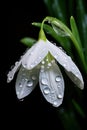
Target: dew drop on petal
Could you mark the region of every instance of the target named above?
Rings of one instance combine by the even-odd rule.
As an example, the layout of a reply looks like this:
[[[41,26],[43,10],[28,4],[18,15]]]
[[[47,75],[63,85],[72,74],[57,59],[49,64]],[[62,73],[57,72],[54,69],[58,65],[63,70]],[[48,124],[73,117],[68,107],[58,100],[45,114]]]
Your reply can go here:
[[[57,107],[58,105],[58,101],[56,99],[53,103],[53,106]]]
[[[75,69],[73,66],[72,68],[73,72]]]
[[[44,69],[45,68],[43,64],[41,67],[41,69]]]
[[[47,66],[47,70],[48,69],[51,67]]]
[[[60,93],[58,96],[59,99],[63,98],[63,97]]]
[[[30,55],[33,55],[33,52],[31,52]]]
[[[57,55],[53,56],[56,58],[57,58]]]
[[[42,69],[39,71],[44,72],[44,69],[40,68]]]
[[[39,62],[35,61],[35,65],[36,64]]]
[[[19,95],[19,91],[17,91],[17,95]]]
[[[48,83],[48,82],[46,78],[43,78],[41,81],[41,82],[43,85],[47,85]]]
[[[31,64],[30,67],[33,68],[34,66],[34,64]]]
[[[41,59],[41,57],[38,58]]]
[[[33,86],[33,81],[28,81],[27,83],[27,87],[29,87]]]
[[[55,78],[56,82],[60,82],[61,81],[61,77],[60,76],[56,76],[56,80]]]
[[[31,77],[33,78],[31,79],[36,80],[36,77],[34,76]]]
[[[22,84],[20,83],[19,82],[19,87],[22,88]]]
[[[7,83],[11,82],[11,81],[13,78],[13,76],[9,76],[7,80]]]
[[[46,94],[46,95],[50,93],[50,89],[47,87],[45,88],[44,88],[43,92],[44,90],[44,94]]]
[[[53,65],[50,63],[48,63],[48,66],[51,67]]]
[[[56,87],[60,88],[60,84]]]
[[[45,61],[42,61],[42,64],[45,64]]]
[[[13,65],[10,67],[11,71],[14,67],[14,65]]]
[[[52,60],[51,63],[55,63],[55,60]]]
[[[64,67],[66,67],[66,64],[63,64]]]
[[[48,61],[48,58],[46,58],[46,61]]]
[[[78,73],[77,72],[76,77],[79,77]]]
[[[18,65],[19,62],[17,62],[19,61],[15,62],[15,65]]]

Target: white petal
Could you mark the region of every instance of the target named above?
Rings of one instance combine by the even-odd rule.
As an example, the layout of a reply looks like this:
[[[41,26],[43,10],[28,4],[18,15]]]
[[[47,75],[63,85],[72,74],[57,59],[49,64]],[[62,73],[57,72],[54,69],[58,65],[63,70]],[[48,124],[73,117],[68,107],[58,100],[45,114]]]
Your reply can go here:
[[[14,77],[14,76],[16,72],[19,68],[21,64],[22,61],[20,59],[20,61],[15,63],[15,66],[11,69],[13,70],[9,71],[9,73],[7,75],[7,83],[11,82]]]
[[[48,70],[46,67],[44,72],[40,72],[39,80],[40,86],[40,90],[41,88],[42,93],[46,100],[54,106],[57,107],[62,104],[64,93],[64,82],[63,77],[60,71],[58,66],[54,63],[53,64]]]
[[[47,43],[42,40],[39,40],[35,45],[31,47],[31,48],[24,58],[23,59],[22,63],[24,67],[30,70],[36,66],[43,60],[46,55],[47,55],[48,51],[46,44]]]
[[[84,87],[84,84],[83,79],[81,73],[75,64],[70,57],[59,48],[54,45],[48,41],[48,47],[50,52],[58,62],[60,64],[65,68],[67,74],[74,83],[81,89],[85,88]]]
[[[11,70],[12,71],[8,71],[10,72],[7,74],[7,81],[8,83],[11,82],[12,78],[13,79],[16,72],[19,68],[22,62],[26,60],[26,58],[31,52],[33,48],[35,48],[36,43],[32,48],[27,51],[26,52],[22,57],[21,55],[21,60],[20,58],[19,62],[16,62],[15,65]]]
[[[27,67],[27,63],[26,62],[29,56],[30,58],[30,55],[33,55],[33,51],[34,49],[37,45],[37,43],[35,44],[30,48],[28,49],[22,58],[22,64],[25,69]]]
[[[35,87],[38,82],[38,75],[39,71],[38,68],[35,68],[31,71],[28,70],[22,67],[21,68],[18,74],[16,82],[16,92],[18,99],[21,99],[25,97],[30,94]]]

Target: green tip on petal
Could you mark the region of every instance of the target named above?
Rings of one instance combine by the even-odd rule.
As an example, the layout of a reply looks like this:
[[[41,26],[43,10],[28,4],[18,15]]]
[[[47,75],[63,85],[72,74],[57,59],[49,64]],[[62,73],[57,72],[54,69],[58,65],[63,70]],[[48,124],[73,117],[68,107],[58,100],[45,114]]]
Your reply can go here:
[[[41,39],[45,41],[46,41],[46,37],[44,32],[42,28],[41,27],[39,34],[39,39]]]

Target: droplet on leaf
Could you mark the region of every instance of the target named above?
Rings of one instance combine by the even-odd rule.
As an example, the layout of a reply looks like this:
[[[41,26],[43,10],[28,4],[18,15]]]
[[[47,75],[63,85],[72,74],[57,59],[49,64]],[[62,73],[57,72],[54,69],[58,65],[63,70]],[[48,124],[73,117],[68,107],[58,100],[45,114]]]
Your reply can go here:
[[[50,89],[47,87],[45,88],[44,89],[44,94],[46,94],[46,95],[50,93]]]

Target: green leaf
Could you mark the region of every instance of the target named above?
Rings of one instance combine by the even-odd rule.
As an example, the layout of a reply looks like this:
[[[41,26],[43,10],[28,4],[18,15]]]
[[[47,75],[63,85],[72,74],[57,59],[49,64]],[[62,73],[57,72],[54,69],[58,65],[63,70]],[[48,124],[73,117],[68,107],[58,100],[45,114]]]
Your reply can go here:
[[[82,46],[79,34],[75,20],[73,16],[71,16],[70,21],[71,29],[74,36],[78,42],[79,45],[81,49],[82,47]]]
[[[84,118],[85,117],[85,113],[84,112],[77,102],[74,100],[72,100],[72,102],[77,112]]]
[[[20,42],[29,47],[30,47],[37,41],[34,39],[29,37],[25,37],[21,39]]]
[[[80,34],[83,47],[83,49],[85,56],[86,62],[87,64],[87,9],[86,11],[87,8],[85,8],[85,5],[87,5],[86,0],[85,2],[82,0],[77,0],[76,3],[77,5],[76,6],[78,7],[76,11],[76,14],[78,23],[78,27]]]
[[[78,122],[75,114],[73,110],[71,108],[70,110],[60,109],[58,112],[59,116],[58,114],[59,118],[60,116],[61,122],[65,130],[81,130],[79,122]]]

